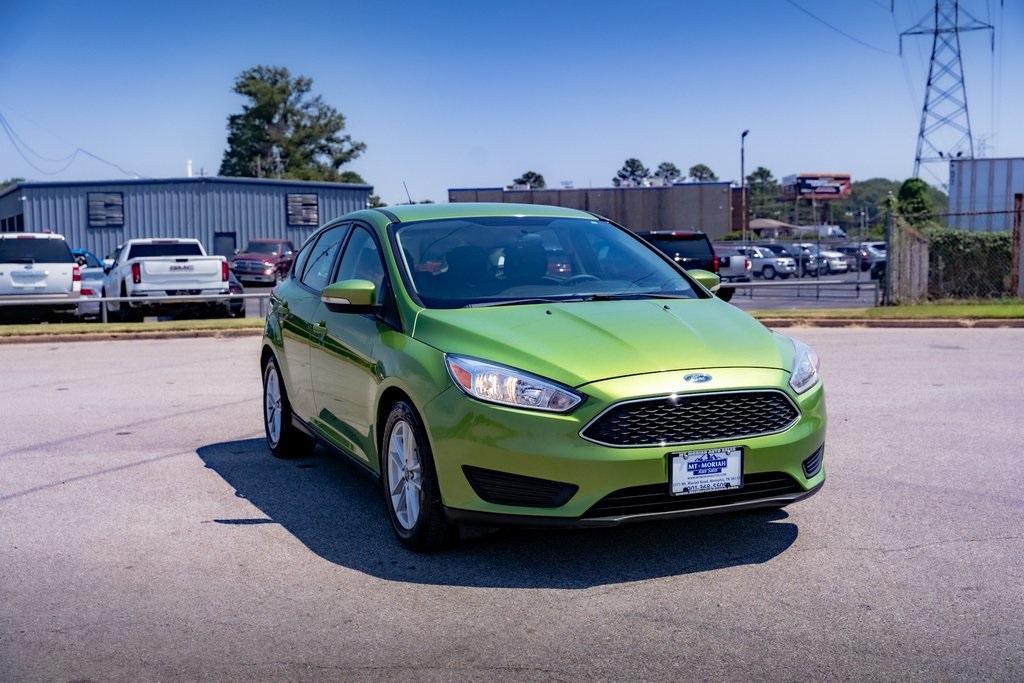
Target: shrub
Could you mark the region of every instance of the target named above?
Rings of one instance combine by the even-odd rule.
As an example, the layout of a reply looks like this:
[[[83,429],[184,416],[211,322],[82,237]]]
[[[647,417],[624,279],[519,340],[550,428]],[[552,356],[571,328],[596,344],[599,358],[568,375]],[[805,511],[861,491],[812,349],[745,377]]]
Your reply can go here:
[[[940,228],[930,228],[925,231],[929,241],[929,275],[928,294],[931,299],[962,298],[987,298],[1004,296],[1010,293],[1010,282],[1012,262],[1012,237],[1010,232],[978,232]]]

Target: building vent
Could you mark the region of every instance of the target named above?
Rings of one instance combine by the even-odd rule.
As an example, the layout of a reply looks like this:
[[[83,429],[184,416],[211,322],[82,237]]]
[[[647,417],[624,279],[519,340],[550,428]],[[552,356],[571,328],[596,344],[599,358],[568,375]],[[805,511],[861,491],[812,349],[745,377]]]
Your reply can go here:
[[[119,192],[88,192],[87,196],[88,210],[88,227],[124,227],[124,205],[123,194]]]
[[[315,227],[319,225],[318,194],[287,194],[287,221],[289,226],[304,227]]]

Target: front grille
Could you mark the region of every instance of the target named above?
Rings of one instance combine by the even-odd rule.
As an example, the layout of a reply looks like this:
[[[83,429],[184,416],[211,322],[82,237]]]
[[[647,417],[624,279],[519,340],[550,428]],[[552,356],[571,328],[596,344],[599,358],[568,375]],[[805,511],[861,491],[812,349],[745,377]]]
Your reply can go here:
[[[233,267],[236,271],[245,272],[252,272],[254,273],[261,272],[271,267],[262,262],[252,261],[236,261]]]
[[[824,454],[824,444],[810,456],[803,461],[802,465],[805,476],[809,478],[815,476],[821,468]]]
[[[775,433],[786,429],[795,422],[799,414],[793,403],[781,391],[765,390],[744,392],[725,392],[675,396],[626,402],[614,406],[597,417],[581,431],[581,436],[596,443],[618,447],[633,446],[672,445],[735,439]]]
[[[562,506],[578,491],[578,485],[513,474],[466,465],[463,465],[463,471],[474,491],[483,500],[490,503],[506,505],[552,508]]]
[[[793,478],[783,473],[757,473],[744,476],[743,487],[736,489],[680,496],[671,495],[669,483],[638,486],[618,490],[601,499],[584,514],[583,518],[612,517],[631,515],[694,510],[703,508],[750,501],[782,495],[803,492]]]

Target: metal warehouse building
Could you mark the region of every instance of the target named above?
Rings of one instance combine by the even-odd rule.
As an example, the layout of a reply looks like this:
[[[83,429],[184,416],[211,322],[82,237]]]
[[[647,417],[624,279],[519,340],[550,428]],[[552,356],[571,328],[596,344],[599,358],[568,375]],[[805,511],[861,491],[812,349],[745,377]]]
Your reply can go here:
[[[252,238],[287,238],[298,244],[322,223],[349,212],[365,208],[373,188],[369,185],[221,177],[197,177],[174,179],[143,179],[112,181],[23,182],[0,191],[0,232],[52,232],[64,235],[71,246],[86,248],[102,257],[127,239],[150,237],[195,237],[202,241],[208,252],[228,256]]]

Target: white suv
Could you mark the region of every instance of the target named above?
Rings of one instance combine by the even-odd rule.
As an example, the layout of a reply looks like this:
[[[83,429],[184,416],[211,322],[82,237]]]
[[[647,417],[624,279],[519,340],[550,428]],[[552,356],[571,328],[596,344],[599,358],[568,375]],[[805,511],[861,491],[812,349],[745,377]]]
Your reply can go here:
[[[44,295],[58,304],[45,303],[38,306],[19,305],[15,306],[0,306],[0,318],[6,319],[18,317],[49,317],[57,315],[75,313],[81,285],[81,273],[63,236],[49,233],[0,233],[0,297],[13,297],[27,295]],[[62,306],[65,299],[68,303]]]

